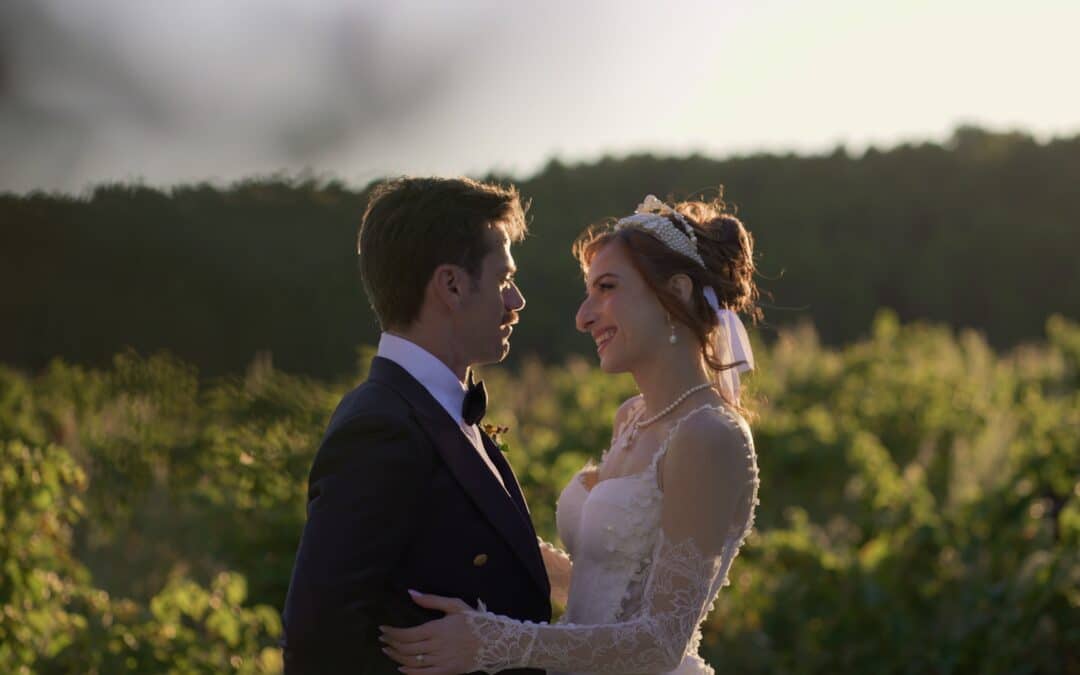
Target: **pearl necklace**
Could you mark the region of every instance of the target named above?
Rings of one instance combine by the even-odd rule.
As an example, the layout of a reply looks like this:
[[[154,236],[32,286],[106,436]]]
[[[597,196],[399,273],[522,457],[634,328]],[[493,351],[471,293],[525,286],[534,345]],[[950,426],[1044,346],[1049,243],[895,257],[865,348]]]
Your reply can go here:
[[[629,450],[632,444],[633,439],[639,429],[646,427],[651,425],[670,413],[680,404],[691,395],[697,392],[713,386],[713,383],[707,382],[692,387],[684,392],[670,404],[658,413],[647,419],[635,422],[631,428],[630,433],[624,446],[624,450]]]

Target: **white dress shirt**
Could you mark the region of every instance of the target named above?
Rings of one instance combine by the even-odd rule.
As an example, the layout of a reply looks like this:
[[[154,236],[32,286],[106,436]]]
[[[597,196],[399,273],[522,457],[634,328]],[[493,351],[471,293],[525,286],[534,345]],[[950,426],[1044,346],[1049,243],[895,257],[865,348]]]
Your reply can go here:
[[[446,364],[426,350],[412,342],[399,336],[382,332],[376,355],[390,360],[403,368],[429,392],[457,424],[466,438],[505,490],[505,485],[500,474],[484,448],[480,432],[475,425],[465,425],[462,414],[462,406],[467,389]]]

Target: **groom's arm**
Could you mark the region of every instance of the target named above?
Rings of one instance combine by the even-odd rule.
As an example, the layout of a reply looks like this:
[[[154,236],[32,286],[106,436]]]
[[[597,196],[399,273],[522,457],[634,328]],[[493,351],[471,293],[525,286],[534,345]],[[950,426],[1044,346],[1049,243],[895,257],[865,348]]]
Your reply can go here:
[[[287,672],[323,672],[323,667],[307,667],[315,662],[329,668],[359,664],[376,639],[375,616],[386,593],[390,570],[397,564],[411,534],[433,465],[433,451],[414,424],[405,419],[394,419],[384,413],[358,415],[338,427],[320,446],[309,479],[308,519],[303,532],[284,613],[286,661],[304,665]]]

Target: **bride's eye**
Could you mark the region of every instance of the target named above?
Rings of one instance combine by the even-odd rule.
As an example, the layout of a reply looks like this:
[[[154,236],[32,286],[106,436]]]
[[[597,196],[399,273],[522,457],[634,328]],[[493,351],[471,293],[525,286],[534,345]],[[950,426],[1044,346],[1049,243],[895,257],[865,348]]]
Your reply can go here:
[[[601,293],[611,290],[615,288],[615,284],[611,282],[600,281],[593,284],[591,288],[587,288],[583,297],[583,301],[588,299],[594,290]]]

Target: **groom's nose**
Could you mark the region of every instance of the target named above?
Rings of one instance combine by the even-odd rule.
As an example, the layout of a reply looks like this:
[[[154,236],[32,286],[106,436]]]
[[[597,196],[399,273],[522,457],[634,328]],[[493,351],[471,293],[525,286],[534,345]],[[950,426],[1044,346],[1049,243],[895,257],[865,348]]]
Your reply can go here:
[[[512,282],[504,295],[504,305],[508,311],[520,311],[526,304],[525,298],[516,284]]]

